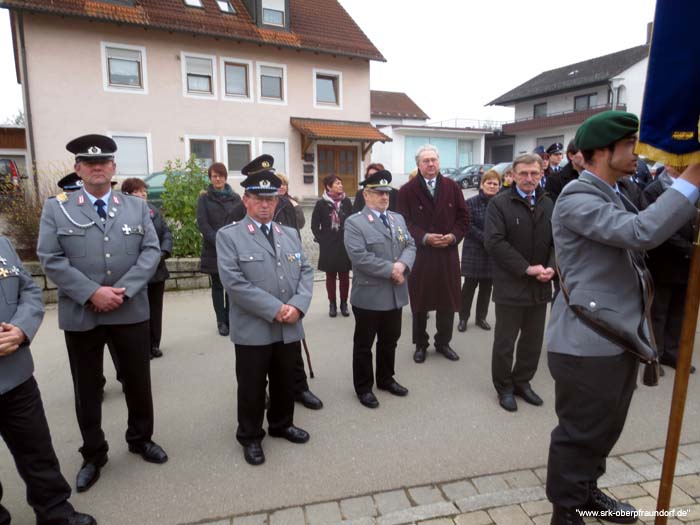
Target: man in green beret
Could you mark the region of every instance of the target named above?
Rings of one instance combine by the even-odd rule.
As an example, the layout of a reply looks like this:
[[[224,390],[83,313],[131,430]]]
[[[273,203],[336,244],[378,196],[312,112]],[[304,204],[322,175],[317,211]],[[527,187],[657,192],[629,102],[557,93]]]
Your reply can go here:
[[[598,488],[597,480],[605,471],[606,458],[622,433],[637,378],[639,358],[611,340],[610,334],[598,329],[597,322],[603,319],[617,339],[632,347],[631,339],[637,338],[636,344],[651,346],[650,327],[645,315],[651,296],[642,253],[664,242],[694,215],[700,181],[700,164],[689,166],[651,206],[640,212],[618,189],[617,180],[635,173],[637,156],[633,151],[637,140],[638,119],[634,114],[618,111],[606,111],[590,118],[578,129],[575,140],[584,157],[585,169],[577,179],[566,186],[558,198],[552,217],[553,234],[562,291],[555,300],[546,334],[549,369],[554,380],[558,426],[552,431],[548,462],[547,495],[553,506],[552,525],[584,525],[580,511],[595,511],[602,519],[616,523],[637,522],[633,506],[612,499]]]

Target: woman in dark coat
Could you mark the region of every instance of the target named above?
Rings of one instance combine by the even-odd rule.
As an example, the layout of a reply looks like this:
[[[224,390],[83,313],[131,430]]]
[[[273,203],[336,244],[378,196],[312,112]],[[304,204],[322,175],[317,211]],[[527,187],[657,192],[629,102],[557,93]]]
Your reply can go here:
[[[282,173],[276,172],[277,177],[282,181],[278,194],[278,201],[273,218],[274,221],[282,225],[294,228],[298,231],[305,225],[305,218],[302,209],[297,200],[291,197],[288,192],[288,178]]]
[[[469,222],[469,228],[464,240],[462,248],[461,271],[464,281],[461,291],[461,302],[460,306],[458,330],[462,332],[466,331],[475,291],[478,285],[479,291],[477,298],[476,317],[475,324],[485,330],[492,329],[486,320],[491,293],[492,285],[491,270],[492,262],[483,245],[484,235],[484,222],[487,206],[491,198],[499,192],[500,182],[500,176],[495,170],[489,170],[481,178],[479,194],[470,198],[465,201],[468,212]]]
[[[208,174],[211,184],[204,190],[200,194],[197,205],[197,225],[203,237],[200,267],[200,271],[209,275],[211,282],[212,301],[216,316],[218,331],[220,335],[225,336],[229,334],[229,307],[228,298],[221,282],[218,272],[216,248],[216,233],[222,226],[232,223],[236,218],[236,214],[240,212],[241,199],[226,182],[228,174],[226,166],[222,163],[214,163],[209,167]]]
[[[162,319],[163,299],[165,287],[165,282],[170,275],[166,265],[165,260],[171,256],[173,244],[172,234],[159,210],[147,202],[149,209],[150,215],[160,243],[161,257],[157,270],[149,282],[147,291],[149,302],[149,318],[151,349],[151,357],[162,357],[163,353],[160,349],[160,345],[162,330]],[[141,178],[129,178],[123,182],[121,187],[122,193],[138,197],[147,200],[147,185]]]
[[[329,302],[329,317],[337,317],[336,286],[336,275],[339,281],[340,295],[340,309],[343,316],[349,316],[347,301],[349,294],[349,272],[351,268],[351,263],[346,252],[344,244],[344,220],[352,214],[352,204],[343,191],[342,181],[336,175],[329,175],[323,179],[325,191],[322,197],[316,204],[312,214],[311,227],[315,241],[319,243],[320,251],[318,266],[319,270],[326,272],[326,286]]]

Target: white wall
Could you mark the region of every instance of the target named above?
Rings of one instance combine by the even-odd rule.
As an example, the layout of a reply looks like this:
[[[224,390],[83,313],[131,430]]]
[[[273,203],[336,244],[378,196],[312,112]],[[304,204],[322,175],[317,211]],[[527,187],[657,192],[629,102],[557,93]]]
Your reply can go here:
[[[570,112],[574,111],[574,100],[576,96],[596,93],[597,97],[596,106],[605,105],[608,100],[608,85],[594,87],[573,91],[569,93],[560,94],[515,104],[515,120],[528,119],[534,117],[534,105],[544,102],[547,102],[547,114]]]
[[[623,78],[622,84],[626,89],[626,97],[627,111],[631,112],[637,115],[641,115],[642,104],[646,79],[646,75],[648,64],[648,58],[646,58],[630,68],[620,73],[619,77]]]
[[[518,154],[532,152],[536,146],[538,137],[548,137],[552,136],[563,135],[564,139],[562,143],[565,149],[567,146],[569,141],[574,138],[578,126],[572,126],[566,127],[553,128],[523,133],[515,136],[514,156],[517,156]]]

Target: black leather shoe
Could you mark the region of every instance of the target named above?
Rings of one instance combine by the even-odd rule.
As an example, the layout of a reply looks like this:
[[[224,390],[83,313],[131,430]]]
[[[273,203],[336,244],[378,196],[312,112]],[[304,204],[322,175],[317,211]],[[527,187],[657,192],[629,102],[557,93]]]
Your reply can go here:
[[[543,401],[529,386],[524,388],[516,388],[514,393],[528,403],[535,406],[539,406],[543,405]]]
[[[11,516],[9,512],[5,507],[0,504],[0,525],[10,525],[11,521]]]
[[[361,404],[366,407],[373,409],[379,407],[379,402],[374,394],[370,391],[362,394],[358,394],[358,398]]]
[[[106,455],[101,459],[100,459],[95,462],[84,462],[76,477],[76,488],[77,492],[84,492],[86,491],[97,482],[100,477],[101,468],[107,463],[108,458]]]
[[[584,525],[585,523],[583,519],[576,509],[560,507],[555,505],[553,508],[553,512],[550,524],[553,525]]]
[[[402,397],[408,395],[408,389],[404,387],[394,380],[393,382],[385,386],[378,386],[379,389],[387,391],[393,395]]]
[[[591,489],[589,500],[580,510],[585,511],[589,511],[604,512],[604,517],[600,517],[605,521],[614,523],[625,524],[634,523],[638,521],[636,515],[636,510],[632,505],[615,500],[604,493],[596,487]]]
[[[97,523],[93,516],[84,513],[74,512],[74,514],[66,521],[66,525],[96,525]]]
[[[457,328],[459,332],[466,332],[467,330],[467,320],[463,319],[460,319],[459,323]]]
[[[340,311],[342,315],[342,316],[347,317],[350,315],[348,308],[347,301],[341,301],[340,306]]]
[[[260,465],[265,462],[265,458],[263,450],[260,443],[254,443],[243,446],[244,452],[244,457],[247,463],[254,466]]]
[[[660,356],[659,361],[661,365],[669,366],[675,370],[677,366],[677,359],[667,354]],[[692,375],[696,370],[695,366],[691,365],[690,372]]]
[[[503,394],[499,394],[499,403],[502,408],[510,412],[514,412],[518,409],[516,401],[512,393],[505,393]]]
[[[413,357],[414,362],[419,363],[423,363],[426,359],[427,350],[427,346],[420,345],[416,345],[415,350]]]
[[[489,323],[485,320],[476,320],[475,323],[476,325],[484,330],[489,331],[491,330],[491,327]]]
[[[321,400],[309,390],[306,390],[296,394],[295,401],[300,403],[307,408],[313,410],[318,410],[322,408],[323,404]]]
[[[310,437],[309,433],[304,430],[293,425],[281,430],[269,430],[269,436],[283,438],[293,443],[302,444],[307,442]]]
[[[159,358],[163,356],[163,352],[157,347],[152,347],[150,353],[152,358]]]
[[[228,323],[218,323],[217,326],[219,335],[224,336],[228,336],[230,332]]]
[[[449,360],[453,361],[457,361],[460,359],[458,354],[448,345],[440,345],[436,347],[436,351],[441,354]]]
[[[329,304],[329,316],[333,318],[337,317],[337,305],[336,301],[331,301]]]
[[[132,453],[141,455],[144,460],[148,462],[160,464],[164,463],[168,461],[168,457],[165,451],[157,444],[151,441],[139,443],[130,443],[128,447],[129,451]]]

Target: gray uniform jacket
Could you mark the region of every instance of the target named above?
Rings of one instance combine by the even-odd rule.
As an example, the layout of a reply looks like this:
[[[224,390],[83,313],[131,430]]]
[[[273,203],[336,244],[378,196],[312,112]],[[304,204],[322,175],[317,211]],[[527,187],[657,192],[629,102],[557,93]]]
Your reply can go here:
[[[577,180],[571,182],[564,188],[555,205],[552,221],[554,243],[559,267],[570,295],[570,302],[593,311],[605,309],[609,311],[608,319],[613,325],[628,327],[632,333],[640,326],[644,310],[643,297],[637,272],[627,251],[644,251],[658,246],[694,216],[695,208],[683,194],[675,190],[665,191],[654,204],[637,214],[627,211],[613,188],[589,172],[585,170]],[[580,356],[607,356],[621,354],[623,350],[582,323],[567,305],[561,292],[555,300],[546,332],[547,351]]]
[[[113,191],[107,206],[108,217],[103,224],[89,198],[82,190],[47,200],[42,213],[37,251],[40,262],[46,274],[58,287],[58,320],[60,329],[71,331],[88,331],[99,325],[130,324],[146,321],[149,317],[147,283],[155,272],[161,257],[160,245],[145,201],[137,197],[129,196]],[[118,309],[105,313],[95,312],[88,307],[88,300],[100,286],[124,287],[127,299]]]
[[[305,338],[301,319],[293,324],[275,322],[274,318],[283,304],[293,305],[304,315],[308,311],[313,291],[313,271],[304,254],[297,230],[274,223],[271,224],[275,246],[274,250],[265,236],[247,215],[242,221],[225,226],[218,231],[216,237],[217,260],[220,279],[228,293],[230,301],[229,315],[232,341],[236,344],[260,346],[278,342],[291,343]]]
[[[391,229],[391,233],[373,212],[365,206],[362,210],[348,218],[345,223],[344,244],[352,265],[353,274],[351,300],[351,304],[356,307],[369,310],[382,311],[394,310],[405,306],[409,301],[407,279],[399,286],[390,279],[394,262],[403,262],[406,266],[405,278],[414,264],[416,253],[416,247],[403,218],[400,214],[388,211],[386,213]]]
[[[0,358],[0,396],[20,385],[31,377],[34,370],[29,344],[34,337],[39,328],[44,316],[44,309],[42,299],[42,293],[40,289],[23,267],[20,260],[8,239],[0,235],[0,322],[5,322],[16,326],[22,330],[26,336],[26,340],[15,352]]]

